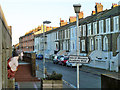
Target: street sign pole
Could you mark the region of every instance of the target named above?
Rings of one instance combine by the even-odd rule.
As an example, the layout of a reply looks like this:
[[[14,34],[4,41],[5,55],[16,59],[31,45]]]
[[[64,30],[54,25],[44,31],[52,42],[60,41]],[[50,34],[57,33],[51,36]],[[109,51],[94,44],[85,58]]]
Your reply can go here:
[[[86,56],[73,55],[69,56],[69,62],[72,63],[77,63],[77,89],[79,89],[79,63],[84,64],[88,64],[90,60],[90,58]]]
[[[79,89],[79,64],[77,62],[77,89]]]
[[[76,55],[79,56],[79,34],[78,36],[79,32],[78,28],[79,26],[79,16],[81,5],[79,4],[75,4],[73,5],[76,15]],[[79,90],[79,64],[77,64],[77,87]]]
[[[78,28],[79,24],[78,20],[79,22],[79,13],[76,13],[76,17],[77,15],[76,20],[77,18],[76,23],[76,27],[77,25],[76,30],[76,41],[77,43],[76,42],[77,46],[76,52],[77,50],[76,55],[79,56],[79,35],[77,34],[79,34],[78,30],[79,32]],[[79,90],[79,63],[77,63],[77,87]]]

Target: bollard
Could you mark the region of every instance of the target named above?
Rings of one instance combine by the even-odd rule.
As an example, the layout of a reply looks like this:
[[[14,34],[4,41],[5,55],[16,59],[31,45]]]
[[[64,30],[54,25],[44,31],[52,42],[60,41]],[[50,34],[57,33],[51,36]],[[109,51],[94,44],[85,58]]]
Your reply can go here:
[[[45,68],[45,75],[47,75],[47,68]]]
[[[39,71],[39,65],[37,65],[36,70]]]
[[[11,78],[13,79],[8,79],[8,88],[11,90],[15,90],[15,78]]]
[[[31,60],[32,70],[32,74],[35,78],[36,74],[36,54],[35,53],[31,53]]]

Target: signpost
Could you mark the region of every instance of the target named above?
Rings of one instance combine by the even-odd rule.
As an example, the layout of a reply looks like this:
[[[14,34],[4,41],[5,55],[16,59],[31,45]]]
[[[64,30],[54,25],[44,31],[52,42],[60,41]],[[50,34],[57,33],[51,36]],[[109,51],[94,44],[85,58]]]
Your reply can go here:
[[[69,61],[67,62],[73,63],[77,63],[77,89],[79,89],[79,63],[84,64],[86,64],[90,62],[90,58],[86,56],[72,55],[70,56],[69,57]]]

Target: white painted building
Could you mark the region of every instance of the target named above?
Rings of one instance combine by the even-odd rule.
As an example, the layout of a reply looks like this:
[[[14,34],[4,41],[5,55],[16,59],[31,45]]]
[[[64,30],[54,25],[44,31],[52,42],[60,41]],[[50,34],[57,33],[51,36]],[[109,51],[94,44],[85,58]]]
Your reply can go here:
[[[46,58],[49,58],[49,56],[54,54],[54,52],[56,49],[56,45],[55,41],[56,37],[56,32],[51,32],[53,33],[48,32],[50,33],[47,33],[46,37],[47,35],[47,45],[45,55],[46,53]]]

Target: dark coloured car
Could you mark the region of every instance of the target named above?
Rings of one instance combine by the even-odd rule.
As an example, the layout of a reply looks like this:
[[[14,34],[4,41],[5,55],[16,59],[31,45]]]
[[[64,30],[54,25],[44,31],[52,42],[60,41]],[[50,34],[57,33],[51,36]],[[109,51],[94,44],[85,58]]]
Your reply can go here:
[[[41,59],[43,59],[43,55],[42,54],[38,54],[37,59],[43,60]]]

